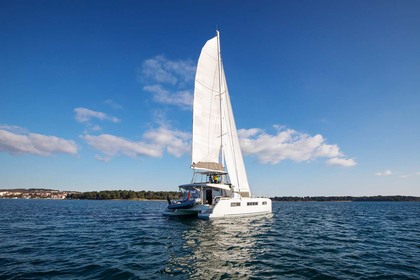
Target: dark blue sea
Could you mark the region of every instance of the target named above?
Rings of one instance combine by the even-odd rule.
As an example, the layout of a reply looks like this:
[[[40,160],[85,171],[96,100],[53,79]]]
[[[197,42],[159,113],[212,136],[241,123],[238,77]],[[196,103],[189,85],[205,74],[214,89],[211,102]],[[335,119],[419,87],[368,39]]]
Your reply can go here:
[[[273,214],[269,216],[206,221],[163,217],[160,213],[166,202],[114,201],[38,200],[0,199],[0,279],[317,279],[420,279],[420,203],[412,202],[285,202],[273,203]]]

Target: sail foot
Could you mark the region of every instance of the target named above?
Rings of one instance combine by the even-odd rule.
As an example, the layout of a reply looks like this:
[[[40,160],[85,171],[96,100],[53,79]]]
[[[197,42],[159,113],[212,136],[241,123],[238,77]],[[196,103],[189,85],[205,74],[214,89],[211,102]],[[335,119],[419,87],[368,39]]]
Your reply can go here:
[[[215,162],[197,162],[199,163],[194,163],[190,166],[194,169],[198,169],[203,170],[213,171],[217,172],[224,171],[224,168],[222,164]]]

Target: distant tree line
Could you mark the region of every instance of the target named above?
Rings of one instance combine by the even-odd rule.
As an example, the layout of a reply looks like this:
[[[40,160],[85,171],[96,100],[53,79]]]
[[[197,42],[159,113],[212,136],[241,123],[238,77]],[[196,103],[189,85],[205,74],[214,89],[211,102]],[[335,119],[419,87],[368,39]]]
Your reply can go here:
[[[129,199],[136,200],[134,199],[145,200],[165,200],[169,196],[170,199],[177,199],[179,195],[179,192],[173,191],[143,191],[121,190],[111,190],[107,191],[96,191],[77,193],[72,193],[67,196],[68,199],[82,199],[99,200],[122,199]]]
[[[118,199],[145,200],[165,200],[169,196],[170,199],[179,199],[179,191],[151,191],[115,190],[106,191],[76,192],[69,193],[66,199],[79,199],[102,200]],[[360,197],[348,196],[307,196],[303,197],[295,196],[271,197],[271,201],[294,202],[317,202],[340,201],[368,202],[373,201],[405,201],[420,202],[420,197],[410,196],[402,196],[398,195],[392,196],[364,196]]]
[[[380,202],[381,201],[420,201],[420,197],[408,196],[401,196],[398,195],[394,196],[365,196],[361,197],[345,196],[319,196],[313,197],[309,196],[301,197],[294,196],[294,197],[290,196],[286,197],[272,197],[271,199],[274,201],[292,202],[297,201],[303,202],[306,201],[320,202],[335,201],[357,201],[361,202],[376,201]]]

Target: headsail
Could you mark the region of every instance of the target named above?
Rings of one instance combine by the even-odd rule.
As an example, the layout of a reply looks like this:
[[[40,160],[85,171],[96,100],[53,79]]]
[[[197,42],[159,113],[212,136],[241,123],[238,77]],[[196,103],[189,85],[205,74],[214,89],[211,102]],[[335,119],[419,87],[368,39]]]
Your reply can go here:
[[[222,98],[223,134],[223,140],[222,138],[224,156],[227,168],[232,185],[234,186],[236,191],[240,192],[242,196],[251,197],[251,194],[247,177],[245,167],[237,133],[237,131],[230,99],[223,67],[221,67],[222,71],[222,89],[223,87]]]

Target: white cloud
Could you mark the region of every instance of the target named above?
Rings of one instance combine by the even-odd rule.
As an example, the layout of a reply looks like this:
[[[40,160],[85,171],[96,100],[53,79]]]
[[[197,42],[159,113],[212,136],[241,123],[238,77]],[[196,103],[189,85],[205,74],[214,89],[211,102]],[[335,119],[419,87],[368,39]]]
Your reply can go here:
[[[407,178],[420,175],[420,172],[416,172],[416,173],[401,175],[400,177],[405,179],[406,178]]]
[[[378,172],[373,175],[380,176],[391,176],[393,174],[391,170],[386,170],[382,172]]]
[[[335,158],[328,159],[327,162],[328,165],[336,165],[346,167],[351,167],[357,165],[356,161],[354,159],[338,158],[335,157]]]
[[[52,154],[59,153],[76,154],[78,149],[74,141],[62,139],[55,136],[49,136],[40,134],[32,133],[17,133],[12,131],[8,131],[4,129],[0,129],[0,152],[7,152],[11,154],[31,154],[43,156],[48,156]]]
[[[149,86],[144,86],[143,90],[150,92],[154,94],[154,100],[159,103],[164,104],[177,106],[183,109],[187,109],[191,108],[193,101],[193,94],[188,91],[181,91],[173,93],[164,88],[160,85],[151,85]]]
[[[100,131],[101,129],[101,127],[97,125],[93,125],[92,127],[91,125],[91,130],[94,131]]]
[[[105,105],[106,104],[110,106],[114,109],[122,109],[123,107],[119,104],[110,99],[108,99],[105,101]]]
[[[402,173],[401,172],[397,172],[395,173],[390,170],[384,170],[386,171],[378,172],[374,173],[375,176],[390,176],[399,175],[399,177],[404,179],[407,178],[416,176],[420,175],[420,172],[417,172],[408,174],[398,175]]]
[[[103,120],[107,120],[116,123],[121,121],[117,118],[106,114],[102,112],[95,111],[85,108],[78,107],[80,108],[75,108],[74,111],[76,115],[75,116],[76,121],[80,122],[81,123],[88,123],[93,119]]]
[[[195,64],[190,60],[178,60],[176,61],[167,59],[165,56],[159,55],[145,61],[142,66],[141,75],[142,80],[147,80],[147,82],[168,84],[173,85],[185,83],[193,80],[195,71]]]
[[[240,139],[244,139],[252,137],[257,135],[258,134],[264,133],[263,130],[262,130],[258,128],[252,128],[250,129],[239,129],[238,131],[238,135]]]
[[[124,138],[108,134],[102,134],[97,136],[87,135],[81,136],[87,143],[95,149],[101,152],[107,156],[111,156],[124,155],[131,157],[143,156],[158,157],[162,155],[158,147],[141,142],[135,142],[124,139]]]
[[[156,144],[162,148],[165,148],[167,152],[177,157],[179,157],[184,154],[190,152],[191,148],[190,149],[191,134],[177,130],[172,130],[163,126],[158,128],[147,131],[144,135],[144,139],[152,143]]]
[[[27,134],[28,132],[28,130],[24,128],[18,126],[4,125],[0,125],[0,129],[15,133],[16,134]]]
[[[90,135],[81,136],[88,144],[105,155],[105,158],[96,154],[96,159],[103,161],[108,161],[115,156],[123,155],[135,158],[139,156],[154,157],[161,157],[165,150],[169,153],[177,157],[182,155],[190,150],[190,134],[176,130],[172,130],[166,127],[162,127],[150,130],[145,132],[143,141],[133,141],[109,134],[104,134],[96,136]]]
[[[147,60],[143,64],[140,73],[140,79],[144,85],[143,90],[153,94],[153,100],[158,103],[169,105],[177,106],[183,109],[187,109],[191,108],[193,97],[191,90],[186,89],[191,88],[195,73],[195,64],[190,60],[180,60],[174,61],[167,59],[163,56],[157,56]]]
[[[277,132],[273,135],[268,134],[261,129],[256,128],[246,129],[239,129],[238,134],[240,139],[241,147],[244,154],[254,156],[262,163],[271,164],[276,164],[284,160],[291,160],[299,162],[304,161],[310,161],[320,157],[331,158],[326,163],[330,165],[353,166],[357,163],[352,159],[346,159],[337,145],[326,144],[323,136],[319,134],[313,136],[280,126],[274,126]]]
[[[99,161],[106,162],[110,161],[111,159],[111,157],[96,155],[95,154],[95,159]]]

